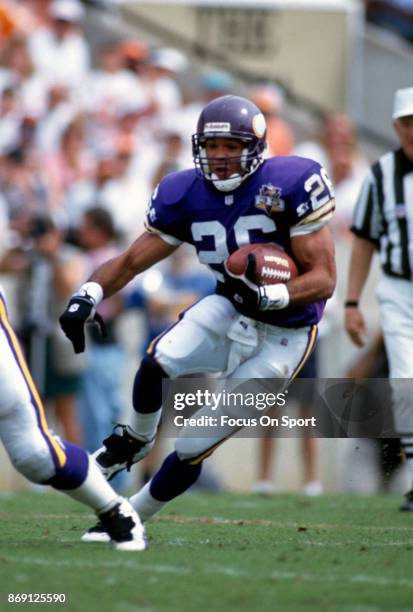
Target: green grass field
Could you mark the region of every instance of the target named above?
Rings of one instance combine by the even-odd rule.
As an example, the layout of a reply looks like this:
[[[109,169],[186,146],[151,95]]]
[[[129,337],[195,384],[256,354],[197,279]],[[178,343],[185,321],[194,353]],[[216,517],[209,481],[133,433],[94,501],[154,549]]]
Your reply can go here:
[[[150,548],[144,553],[113,552],[107,544],[82,544],[78,538],[94,518],[88,510],[58,494],[20,493],[0,496],[1,521],[0,554],[1,610],[44,608],[58,610],[130,612],[134,611],[273,610],[287,611],[314,610],[361,612],[413,610],[413,516],[397,512],[398,496],[362,498],[334,495],[311,499],[296,495],[282,495],[264,499],[250,495],[188,495],[179,499],[147,526]],[[6,597],[9,592],[65,593],[69,602],[65,604],[9,604]]]

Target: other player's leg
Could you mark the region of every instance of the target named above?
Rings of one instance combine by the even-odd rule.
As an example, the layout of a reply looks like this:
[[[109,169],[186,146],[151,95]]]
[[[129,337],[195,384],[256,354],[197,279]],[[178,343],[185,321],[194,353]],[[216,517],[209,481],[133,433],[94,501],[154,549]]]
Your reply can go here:
[[[75,445],[61,440],[49,430],[45,417],[43,406],[26,364],[18,341],[8,321],[4,299],[0,295],[0,353],[2,357],[0,364],[0,437],[13,464],[20,473],[32,482],[52,486],[93,509],[103,522],[115,548],[122,550],[143,550],[145,546],[144,532],[139,518],[127,500],[119,497],[105,480],[95,463],[84,450]]]

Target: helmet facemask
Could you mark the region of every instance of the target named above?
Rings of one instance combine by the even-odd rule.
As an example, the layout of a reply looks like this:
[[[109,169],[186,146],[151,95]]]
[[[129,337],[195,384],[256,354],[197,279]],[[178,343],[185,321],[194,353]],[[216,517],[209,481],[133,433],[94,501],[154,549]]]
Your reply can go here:
[[[200,172],[205,179],[211,182],[219,191],[228,192],[232,191],[239,187],[246,178],[256,171],[263,161],[263,154],[265,150],[265,145],[259,140],[248,135],[237,136],[233,134],[221,133],[220,134],[210,133],[206,136],[203,134],[197,133],[192,136],[193,159],[196,169]],[[245,145],[240,155],[233,157],[218,158],[214,156],[208,158],[205,146],[207,139],[223,138],[240,141]],[[210,167],[209,159],[220,159],[223,165],[228,165],[236,163],[240,166],[240,171],[232,174],[227,178],[221,179],[216,175]]]

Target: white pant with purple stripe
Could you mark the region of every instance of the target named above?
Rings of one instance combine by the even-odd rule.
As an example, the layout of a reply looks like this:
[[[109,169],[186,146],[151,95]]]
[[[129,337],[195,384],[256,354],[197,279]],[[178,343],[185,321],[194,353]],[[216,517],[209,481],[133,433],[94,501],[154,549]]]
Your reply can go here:
[[[316,341],[317,333],[317,326],[294,329],[282,328],[255,321],[239,314],[229,300],[221,296],[211,294],[186,311],[182,319],[157,340],[153,344],[149,351],[171,379],[185,375],[200,373],[218,373],[234,380],[234,390],[240,382],[239,379],[273,379],[274,384],[271,390],[275,393],[280,392],[298,373],[311,353]],[[216,446],[237,430],[220,428],[216,435],[211,438],[195,439],[185,426],[177,442],[176,450],[181,458],[189,459],[202,455],[208,449]],[[204,407],[192,416],[196,417],[203,415]]]
[[[47,480],[55,474],[56,468],[64,466],[66,462],[66,455],[58,439],[48,428],[42,404],[30,375],[17,339],[8,321],[6,307],[4,299],[0,291],[0,437],[12,462],[16,469],[33,482],[42,482]]]

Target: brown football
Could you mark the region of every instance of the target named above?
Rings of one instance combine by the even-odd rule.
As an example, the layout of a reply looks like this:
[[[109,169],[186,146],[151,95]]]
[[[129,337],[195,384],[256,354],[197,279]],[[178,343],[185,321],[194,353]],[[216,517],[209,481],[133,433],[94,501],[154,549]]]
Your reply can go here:
[[[226,261],[226,268],[231,275],[240,276],[244,274],[247,266],[247,258],[250,253],[254,253],[256,260],[256,284],[263,285],[285,283],[292,279],[296,278],[299,274],[297,266],[292,258],[279,246],[270,242],[269,244],[253,244],[244,246],[231,254]]]

